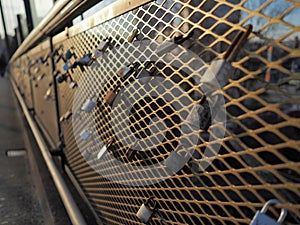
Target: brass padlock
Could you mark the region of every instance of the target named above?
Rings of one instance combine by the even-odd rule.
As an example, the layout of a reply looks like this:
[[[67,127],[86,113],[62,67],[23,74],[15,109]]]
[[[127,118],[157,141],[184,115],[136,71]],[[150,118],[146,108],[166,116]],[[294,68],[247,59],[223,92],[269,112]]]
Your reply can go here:
[[[113,91],[109,90],[111,91],[108,91],[104,98],[104,102],[109,105],[112,106],[114,101],[118,94],[118,93],[120,90],[121,83],[117,85]]]
[[[138,36],[139,32],[138,28],[137,30],[136,28],[130,35],[127,40],[129,43],[132,43],[137,36]]]
[[[117,92],[116,94],[114,91],[108,91],[105,97],[104,98],[104,102],[109,105],[112,106],[114,101],[117,96]]]
[[[281,225],[283,222],[287,214],[287,210],[284,208],[281,209],[281,213],[280,216],[277,221],[267,215],[266,214],[266,213],[270,206],[282,204],[279,200],[275,199],[272,199],[267,202],[262,209],[262,210],[257,212],[254,217],[250,224],[251,225]]]
[[[133,69],[129,67],[124,65],[125,66],[123,66],[117,71],[117,75],[122,78],[124,79],[128,78],[131,73],[132,73]]]

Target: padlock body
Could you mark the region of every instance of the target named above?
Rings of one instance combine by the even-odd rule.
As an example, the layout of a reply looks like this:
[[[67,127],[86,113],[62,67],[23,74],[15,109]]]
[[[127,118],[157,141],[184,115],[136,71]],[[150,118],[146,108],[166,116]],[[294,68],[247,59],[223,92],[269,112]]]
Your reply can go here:
[[[69,86],[71,89],[75,88],[76,84],[75,82],[71,82]]]
[[[84,103],[84,104],[81,109],[83,111],[87,113],[90,113],[92,111],[96,104],[95,102],[89,99]]]
[[[104,98],[104,102],[110,105],[111,107],[113,103],[117,95],[117,94],[112,91],[108,91],[105,97]]]
[[[153,214],[153,210],[152,210],[149,208],[144,204],[143,203],[136,215],[141,221],[145,223],[149,222]]]
[[[73,54],[72,54],[70,50],[68,50],[65,54],[65,59],[68,60],[72,57]]]
[[[83,130],[80,134],[81,138],[84,140],[86,140],[89,136],[89,132],[87,130]]]
[[[257,212],[254,217],[250,224],[251,225],[279,225],[281,224],[277,222],[277,221],[272,218],[271,218],[265,214],[261,212]]]
[[[109,46],[109,42],[105,41],[101,41],[98,46],[97,49],[101,51],[106,51],[106,50]]]
[[[57,77],[57,79],[58,83],[61,83],[67,80],[67,76],[63,74]]]

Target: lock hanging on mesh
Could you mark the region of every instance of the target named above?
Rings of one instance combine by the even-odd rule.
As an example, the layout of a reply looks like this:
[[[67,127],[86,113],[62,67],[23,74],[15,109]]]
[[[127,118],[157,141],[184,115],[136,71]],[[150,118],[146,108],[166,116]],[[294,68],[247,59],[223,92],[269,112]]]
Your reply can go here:
[[[250,224],[251,225],[260,225],[258,224],[267,225],[281,225],[284,221],[287,215],[287,210],[284,208],[281,209],[281,212],[279,217],[277,221],[267,215],[266,214],[268,210],[271,206],[277,205],[281,205],[282,204],[279,200],[275,199],[271,199],[263,206],[262,210],[257,212],[254,217]]]
[[[151,220],[154,217],[159,218],[161,223],[165,225],[167,224],[165,219],[161,216],[159,211],[157,207],[157,203],[154,196],[151,196],[141,205],[136,215],[143,223],[148,224]]]

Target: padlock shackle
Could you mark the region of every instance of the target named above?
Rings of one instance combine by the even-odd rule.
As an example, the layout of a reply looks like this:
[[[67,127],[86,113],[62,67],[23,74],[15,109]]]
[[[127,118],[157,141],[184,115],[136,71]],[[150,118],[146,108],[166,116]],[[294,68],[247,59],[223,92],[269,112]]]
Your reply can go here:
[[[270,207],[271,206],[277,205],[281,205],[282,204],[279,200],[275,199],[272,199],[268,201],[263,207],[261,211],[261,213],[266,213]],[[277,221],[278,223],[282,223],[287,215],[287,209],[283,208],[281,208],[281,211],[280,216]]]
[[[148,198],[144,204],[144,205],[153,211],[155,211],[157,207],[157,201],[156,203],[155,198],[156,197],[152,196]],[[153,203],[153,208],[151,208],[149,204],[152,203]]]

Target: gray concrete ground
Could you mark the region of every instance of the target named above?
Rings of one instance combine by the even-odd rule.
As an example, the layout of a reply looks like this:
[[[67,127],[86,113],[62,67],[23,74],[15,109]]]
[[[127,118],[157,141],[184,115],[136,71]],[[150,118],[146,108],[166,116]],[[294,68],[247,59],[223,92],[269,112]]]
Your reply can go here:
[[[5,224],[30,225],[45,224],[40,206],[38,201],[34,184],[31,174],[31,168],[29,162],[29,158],[28,154],[16,157],[6,157],[6,151],[10,149],[24,149],[28,148],[25,144],[24,137],[23,126],[20,114],[17,109],[17,103],[10,86],[9,81],[5,78],[1,78],[0,81],[0,225]]]
[[[9,80],[6,78],[0,78],[0,224],[17,225],[71,225],[71,224],[49,172],[45,164],[36,142],[33,137],[29,128],[22,115],[16,98],[13,93]],[[68,178],[67,175],[62,173],[74,197],[88,224],[91,225],[97,224],[93,215]],[[5,153],[9,150],[18,150],[25,149],[26,155],[15,157],[8,157]],[[58,168],[62,171],[60,161],[56,158]]]

